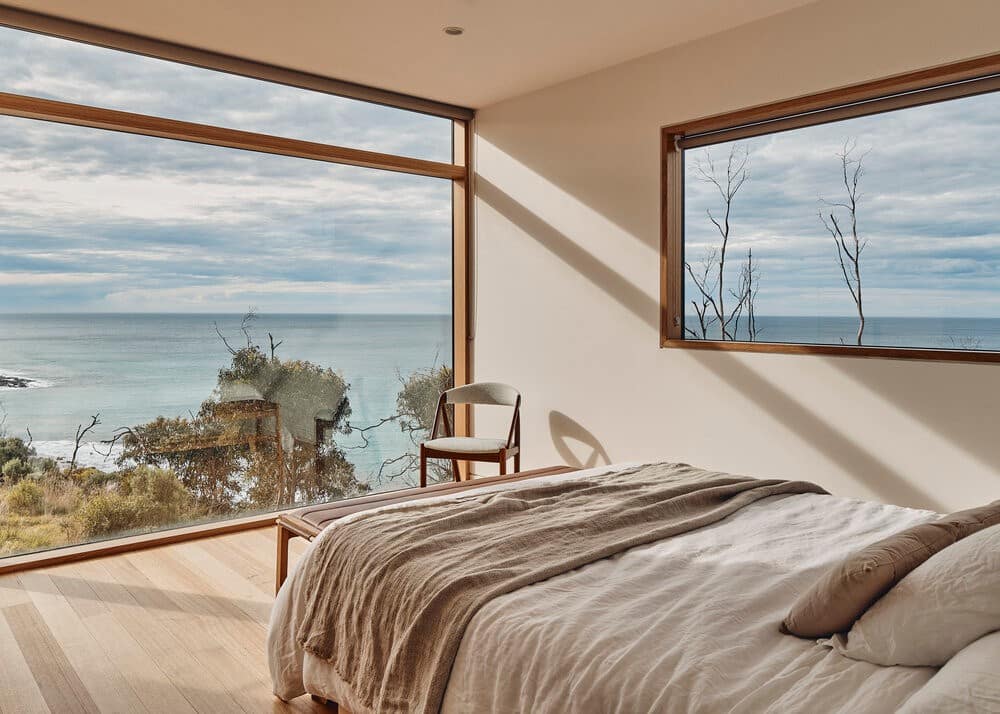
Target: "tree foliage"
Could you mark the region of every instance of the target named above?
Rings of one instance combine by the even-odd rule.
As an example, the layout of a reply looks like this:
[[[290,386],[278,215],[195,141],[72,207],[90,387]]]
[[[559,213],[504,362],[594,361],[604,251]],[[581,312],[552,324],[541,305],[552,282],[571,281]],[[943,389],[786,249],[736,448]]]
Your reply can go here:
[[[13,459],[18,459],[23,462],[27,463],[31,457],[35,456],[35,450],[25,444],[22,439],[15,437],[5,437],[0,439],[0,467]]]
[[[190,418],[158,418],[152,422],[123,430],[119,435],[122,449],[117,461],[121,467],[136,462],[172,470],[199,507],[210,513],[223,514],[241,510],[258,510],[311,501],[345,498],[368,491],[367,485],[357,481],[353,466],[329,436],[333,433],[347,433],[351,409],[347,394],[349,386],[336,371],[303,360],[282,360],[274,353],[279,343],[272,336],[270,354],[254,342],[249,328],[254,314],[249,312],[241,327],[247,339],[246,345],[235,349],[222,337],[231,355],[230,363],[220,369],[213,393]],[[280,422],[273,416],[234,417],[222,408],[237,403],[243,398],[277,404]],[[326,430],[317,430],[317,419],[320,415]],[[316,443],[317,431],[325,438]]]

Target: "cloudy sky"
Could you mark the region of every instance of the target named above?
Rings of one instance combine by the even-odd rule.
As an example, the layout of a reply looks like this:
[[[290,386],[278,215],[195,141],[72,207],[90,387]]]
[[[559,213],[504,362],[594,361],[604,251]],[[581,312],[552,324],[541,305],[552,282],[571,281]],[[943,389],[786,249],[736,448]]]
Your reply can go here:
[[[861,257],[866,311],[869,316],[1000,317],[1000,146],[1000,96],[992,94],[804,129],[738,142],[750,153],[751,177],[734,199],[730,253],[742,260],[750,247],[761,272],[757,308],[761,315],[854,315],[854,303],[843,282],[832,238],[817,216],[825,201],[840,202],[846,199],[837,154],[848,140],[857,143],[856,155],[866,151],[858,219],[861,236],[870,242]],[[695,265],[719,239],[705,211],[720,215],[720,195],[696,174],[699,160],[704,167],[707,150],[721,172],[732,145],[726,144],[686,152],[686,258]],[[727,280],[735,283],[738,267],[734,264]],[[688,298],[694,290],[688,280]]]
[[[451,307],[451,185],[447,181],[0,116],[0,312],[241,312],[252,304],[263,312],[378,312],[447,313]],[[445,120],[0,28],[0,90],[449,162],[452,126]]]

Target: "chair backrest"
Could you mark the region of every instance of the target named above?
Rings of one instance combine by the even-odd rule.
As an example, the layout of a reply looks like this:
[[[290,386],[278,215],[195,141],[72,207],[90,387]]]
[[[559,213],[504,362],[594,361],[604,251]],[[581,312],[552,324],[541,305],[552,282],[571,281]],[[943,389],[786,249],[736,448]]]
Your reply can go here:
[[[479,382],[447,390],[444,394],[446,403],[453,404],[467,404],[515,406],[520,396],[517,390],[506,384],[495,382]]]

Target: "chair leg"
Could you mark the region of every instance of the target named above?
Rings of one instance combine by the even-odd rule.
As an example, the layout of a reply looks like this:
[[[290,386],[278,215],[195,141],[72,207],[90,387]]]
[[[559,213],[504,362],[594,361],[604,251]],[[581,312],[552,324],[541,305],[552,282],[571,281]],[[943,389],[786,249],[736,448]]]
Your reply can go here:
[[[520,472],[521,468],[520,467],[520,452],[518,451],[514,457],[514,472]]]
[[[293,534],[280,524],[277,527],[277,543],[276,566],[275,593],[277,594],[287,577],[288,569],[288,560],[289,542]]]
[[[420,488],[426,487],[427,483],[427,473],[426,454],[423,445],[421,445],[420,450]]]
[[[507,457],[505,449],[501,449],[499,453],[499,475],[506,475],[506,467]]]
[[[461,482],[461,476],[459,468],[458,461],[453,459],[451,462],[452,466],[453,478],[455,482]]]

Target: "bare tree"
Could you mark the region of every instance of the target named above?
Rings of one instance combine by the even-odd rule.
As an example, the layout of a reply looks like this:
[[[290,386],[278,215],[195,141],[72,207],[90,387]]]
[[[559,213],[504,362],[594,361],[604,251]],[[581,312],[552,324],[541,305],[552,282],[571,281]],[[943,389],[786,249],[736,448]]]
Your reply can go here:
[[[685,262],[685,267],[689,275],[699,292],[698,299],[690,300],[698,320],[698,331],[685,326],[685,331],[697,339],[708,339],[709,328],[717,321],[714,312],[709,314],[709,308],[713,303],[714,284],[711,282],[717,257],[716,251],[711,249],[702,261],[697,275],[690,263]]]
[[[844,281],[855,304],[858,317],[858,327],[855,344],[862,345],[865,322],[862,287],[861,256],[869,241],[861,237],[858,228],[858,206],[862,196],[860,192],[860,181],[864,174],[863,163],[871,149],[857,153],[856,140],[848,139],[837,156],[840,160],[841,178],[847,197],[843,202],[830,202],[821,199],[826,209],[819,210],[819,218],[832,237],[836,246],[838,261]],[[841,214],[838,218],[838,208]]]
[[[691,302],[698,319],[698,329],[685,328],[695,338],[707,339],[710,328],[717,324],[721,340],[736,340],[741,317],[746,310],[752,316],[752,329],[748,331],[751,341],[756,337],[756,314],[752,304],[756,298],[759,277],[752,263],[752,254],[748,252],[747,262],[742,265],[736,288],[726,288],[726,266],[732,233],[731,218],[736,195],[750,178],[750,152],[743,144],[732,144],[724,170],[713,160],[711,153],[706,150],[704,160],[694,164],[699,180],[714,186],[722,201],[722,209],[718,216],[710,209],[706,209],[706,215],[719,234],[720,244],[708,252],[697,271],[689,262],[685,262],[685,270],[699,293]],[[736,302],[727,310],[726,297],[732,297]]]
[[[251,328],[258,315],[256,307],[250,306],[247,311],[243,316],[241,320],[240,330],[243,334],[246,340],[246,348],[253,348],[254,345]],[[213,320],[213,325],[216,333],[230,353],[235,356],[239,351],[233,347],[219,327],[217,322]],[[279,341],[276,345],[271,337],[271,354],[273,359],[275,350],[284,341]]]
[[[749,341],[755,341],[758,334],[755,305],[757,293],[759,289],[759,268],[753,263],[752,248],[747,251],[746,261],[741,265],[737,290],[729,290],[733,298],[737,300],[737,306],[734,311],[733,334],[738,334],[740,318],[745,310],[747,318],[747,333]]]
[[[276,359],[276,352],[277,348],[283,344],[284,340],[280,340],[276,342],[271,332],[267,333],[269,339],[270,347],[270,356],[272,360]]]
[[[81,443],[86,434],[100,424],[100,412],[91,417],[91,421],[89,425],[85,426],[81,424],[77,426],[72,455],[69,468],[69,474],[75,470],[76,462]]]

